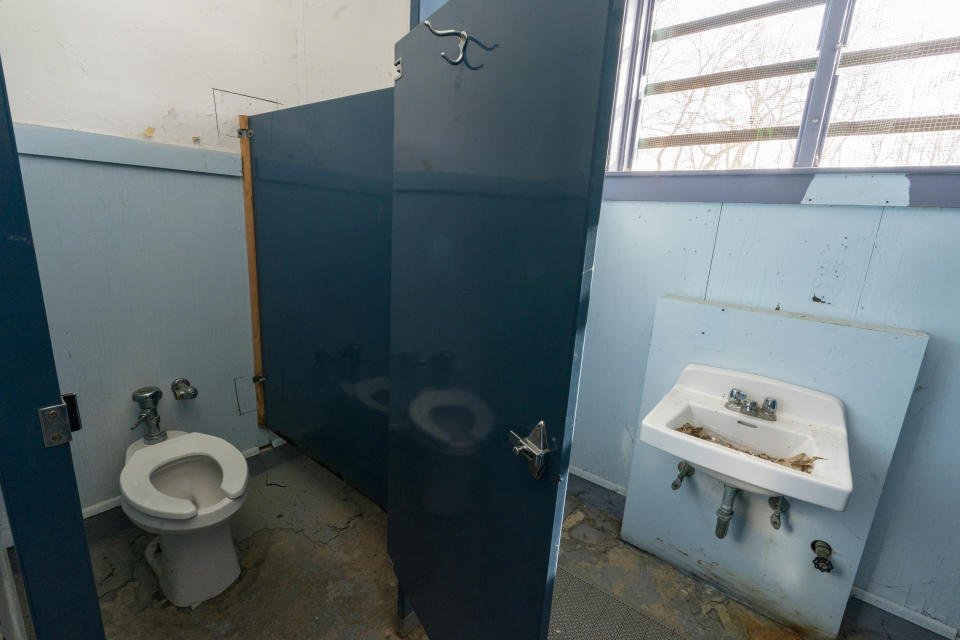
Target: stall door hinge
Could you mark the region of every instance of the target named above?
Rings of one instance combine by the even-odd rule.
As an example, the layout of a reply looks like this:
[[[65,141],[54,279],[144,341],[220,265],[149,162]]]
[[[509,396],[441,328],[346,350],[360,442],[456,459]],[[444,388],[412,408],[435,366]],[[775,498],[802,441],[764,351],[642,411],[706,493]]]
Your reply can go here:
[[[510,442],[513,446],[514,455],[522,456],[526,461],[532,476],[537,480],[541,477],[545,464],[546,455],[550,452],[545,424],[541,420],[533,428],[528,437],[522,437],[511,430],[509,434]]]
[[[70,442],[72,438],[72,432],[80,430],[82,425],[79,413],[76,394],[70,393],[61,395],[62,403],[42,408],[38,410],[44,444],[46,448],[62,445]]]

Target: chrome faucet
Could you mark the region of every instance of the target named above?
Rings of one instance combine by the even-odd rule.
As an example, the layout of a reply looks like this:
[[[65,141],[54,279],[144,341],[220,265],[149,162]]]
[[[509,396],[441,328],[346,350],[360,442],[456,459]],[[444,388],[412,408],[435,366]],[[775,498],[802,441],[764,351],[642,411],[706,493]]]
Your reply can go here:
[[[197,389],[191,385],[189,380],[185,378],[177,378],[172,382],[171,389],[174,395],[175,400],[194,399],[197,397],[198,393]]]
[[[748,398],[747,394],[736,388],[734,388],[729,391],[725,405],[729,409],[754,417],[769,421],[776,421],[777,417],[778,402],[775,398],[769,397],[765,397],[762,404]]]
[[[132,399],[140,406],[141,412],[131,430],[137,429],[142,424],[147,426],[148,431],[144,438],[145,444],[149,445],[163,441],[167,438],[167,434],[160,426],[160,418],[157,412],[157,404],[162,396],[161,390],[153,385],[136,389],[132,395]]]

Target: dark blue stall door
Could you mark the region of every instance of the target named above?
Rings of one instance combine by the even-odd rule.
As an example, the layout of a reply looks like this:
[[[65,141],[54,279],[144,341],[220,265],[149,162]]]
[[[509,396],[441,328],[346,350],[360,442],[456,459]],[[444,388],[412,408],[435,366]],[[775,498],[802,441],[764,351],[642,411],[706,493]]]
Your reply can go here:
[[[580,362],[622,10],[621,0],[452,0],[430,17],[434,28],[465,30],[468,34],[464,60],[457,65],[458,37],[434,35],[424,24],[413,29],[395,48],[403,73],[395,85],[394,176],[390,352],[389,551],[402,587],[432,640],[532,640],[547,634],[579,378]],[[542,475],[535,479],[524,458],[514,455],[510,430],[526,437],[540,420],[546,425],[549,450]]]
[[[39,640],[97,640],[104,636],[69,444],[45,448],[37,409],[60,403],[60,392],[51,345],[3,75],[0,68],[0,369],[3,379],[0,389],[0,478],[35,632]]]
[[[386,505],[386,455],[389,385],[389,290],[393,115],[393,89],[386,89],[250,117],[253,182],[265,403],[267,425],[314,459],[320,461],[379,504]]]

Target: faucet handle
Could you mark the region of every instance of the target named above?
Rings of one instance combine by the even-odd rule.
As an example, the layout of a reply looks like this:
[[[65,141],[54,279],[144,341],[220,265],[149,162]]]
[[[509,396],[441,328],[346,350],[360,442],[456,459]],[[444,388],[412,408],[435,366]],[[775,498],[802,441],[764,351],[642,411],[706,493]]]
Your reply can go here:
[[[732,388],[727,395],[726,407],[735,410],[739,410],[743,403],[747,398],[747,394],[736,388]]]
[[[765,397],[760,409],[760,413],[764,416],[771,419],[775,419],[778,407],[778,400],[772,397]]]

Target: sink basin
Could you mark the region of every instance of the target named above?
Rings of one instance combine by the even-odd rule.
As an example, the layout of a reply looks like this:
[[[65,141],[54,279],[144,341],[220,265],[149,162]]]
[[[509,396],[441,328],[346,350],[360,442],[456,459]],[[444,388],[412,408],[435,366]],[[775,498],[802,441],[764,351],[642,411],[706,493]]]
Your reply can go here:
[[[695,468],[729,485],[745,491],[766,495],[785,496],[839,511],[845,510],[852,488],[846,427],[843,403],[834,396],[773,379],[733,370],[691,364],[685,367],[676,384],[641,421],[640,440],[686,461]],[[726,396],[731,388],[737,388],[759,403],[767,396],[777,398],[779,405],[776,421],[769,421],[726,408]],[[818,459],[809,473],[678,431],[686,423],[702,428],[706,434],[743,449],[777,458],[789,458],[802,453]]]

